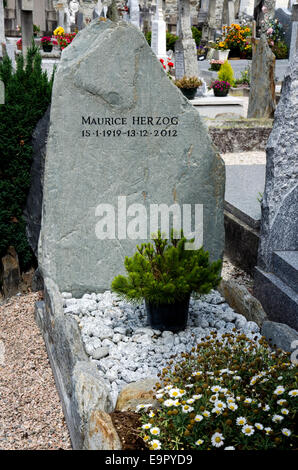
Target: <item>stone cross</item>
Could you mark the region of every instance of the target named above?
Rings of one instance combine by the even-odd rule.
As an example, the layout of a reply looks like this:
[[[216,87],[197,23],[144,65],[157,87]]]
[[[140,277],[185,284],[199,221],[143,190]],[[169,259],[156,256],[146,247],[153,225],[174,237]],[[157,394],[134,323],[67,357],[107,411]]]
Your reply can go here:
[[[138,0],[129,0],[128,5],[129,9],[129,13],[130,23],[134,25],[139,28],[140,28],[140,11],[139,4]]]
[[[298,60],[297,53],[298,55],[298,4],[294,4],[292,7],[292,30],[291,41],[290,50],[289,61],[291,62],[295,62],[293,61]]]
[[[189,0],[178,0],[178,32],[179,40],[176,41],[175,48],[175,72],[176,78],[182,78],[185,74],[187,77],[198,76],[198,70],[197,51],[195,42],[192,36],[190,13],[190,4]]]
[[[152,49],[159,59],[165,59],[167,54],[166,49],[166,24],[164,20],[162,8],[161,0],[157,0],[155,17],[152,22],[152,26],[151,47]]]
[[[276,105],[275,92],[275,57],[268,44],[266,36],[262,34],[257,46],[255,54],[253,56],[251,70],[251,78],[248,113],[248,118],[271,118],[273,117]]]
[[[33,0],[22,0],[21,17],[22,39],[22,51],[25,57],[27,53],[27,49],[31,46],[32,42],[33,34],[33,8],[34,4]]]
[[[54,8],[58,14],[58,26],[62,27],[67,33],[67,29],[66,12],[68,9],[68,4],[67,0],[54,0],[53,3]]]
[[[4,9],[3,0],[0,0],[0,57],[2,57],[3,56],[2,51],[2,44],[6,44],[5,32],[4,21]]]

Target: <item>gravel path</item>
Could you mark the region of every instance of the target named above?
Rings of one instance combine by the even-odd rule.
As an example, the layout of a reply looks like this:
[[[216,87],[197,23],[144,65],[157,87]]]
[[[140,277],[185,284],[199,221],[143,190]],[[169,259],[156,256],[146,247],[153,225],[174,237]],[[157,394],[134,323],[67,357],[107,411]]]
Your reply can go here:
[[[0,449],[8,450],[27,449],[45,449],[49,450],[66,449],[72,449],[67,428],[45,348],[44,342],[34,319],[34,304],[40,297],[39,292],[25,295],[17,296],[0,305]]]

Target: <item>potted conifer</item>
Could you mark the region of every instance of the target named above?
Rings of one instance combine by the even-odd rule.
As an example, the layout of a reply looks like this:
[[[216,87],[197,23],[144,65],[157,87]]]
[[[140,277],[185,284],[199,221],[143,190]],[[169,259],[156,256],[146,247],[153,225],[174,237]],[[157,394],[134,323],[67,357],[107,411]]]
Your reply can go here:
[[[170,241],[163,239],[159,231],[151,243],[145,243],[137,247],[137,252],[130,258],[126,256],[124,264],[127,272],[127,276],[119,275],[114,278],[111,289],[126,301],[138,303],[145,300],[148,320],[151,327],[162,331],[167,330],[176,332],[185,329],[187,322],[190,297],[192,293],[206,294],[220,283],[221,260],[211,263],[209,261],[209,253],[202,248],[195,250],[187,250],[185,246],[187,242],[190,243],[194,240],[187,240],[181,233],[181,238],[175,238],[172,232]]]

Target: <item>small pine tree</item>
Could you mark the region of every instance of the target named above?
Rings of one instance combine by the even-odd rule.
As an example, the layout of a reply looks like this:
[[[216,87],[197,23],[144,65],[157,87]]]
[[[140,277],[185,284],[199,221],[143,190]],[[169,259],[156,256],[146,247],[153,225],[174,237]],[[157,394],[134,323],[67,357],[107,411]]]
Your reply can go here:
[[[182,232],[180,239],[175,239],[172,232],[170,243],[158,233],[153,243],[147,243],[137,246],[137,251],[132,258],[126,257],[124,263],[128,276],[117,275],[112,282],[112,290],[129,302],[140,302],[144,299],[154,304],[169,304],[186,299],[191,293],[206,294],[220,283],[221,260],[209,264],[209,253],[202,248],[195,250],[186,250],[185,245],[187,241]]]
[[[234,73],[233,69],[231,65],[227,59],[221,66],[219,71],[218,72],[218,76],[219,80],[229,82],[231,86],[233,86],[235,82]]]
[[[0,79],[5,83],[5,104],[0,106],[0,236],[0,257],[5,254],[9,246],[14,246],[19,256],[21,268],[25,269],[30,266],[33,256],[26,237],[26,226],[23,215],[30,184],[30,174],[32,159],[32,149],[31,140],[33,131],[37,123],[45,112],[50,102],[53,77],[49,81],[46,73],[41,70],[41,58],[38,48],[34,45],[27,50],[26,65],[22,54],[18,56],[16,72],[14,72],[9,57],[5,56],[0,66]]]

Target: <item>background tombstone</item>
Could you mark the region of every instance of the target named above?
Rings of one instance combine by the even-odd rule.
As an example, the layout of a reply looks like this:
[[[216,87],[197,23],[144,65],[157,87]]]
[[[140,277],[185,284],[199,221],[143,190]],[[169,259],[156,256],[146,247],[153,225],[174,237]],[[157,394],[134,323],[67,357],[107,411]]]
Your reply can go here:
[[[192,36],[190,13],[190,5],[189,0],[178,0],[178,29],[177,34],[179,37],[175,44],[175,74],[178,79],[185,75],[188,77],[194,76],[198,77],[198,65],[196,44]]]
[[[4,21],[4,11],[3,0],[0,0],[0,57],[2,57],[3,56],[2,51],[2,44],[6,44],[5,32]]]
[[[32,42],[33,34],[33,0],[22,0],[21,7],[22,7],[21,12],[21,17],[22,39],[22,51],[25,57],[27,53],[27,49],[31,46]]]
[[[138,0],[129,0],[128,4],[129,8],[129,13],[130,23],[134,25],[139,28],[140,28],[140,11],[139,4]]]
[[[67,0],[54,0],[53,3],[53,5],[57,13],[58,19],[57,17],[58,26],[63,27],[61,28],[66,29],[66,17],[65,10],[68,6]]]
[[[167,52],[166,49],[166,24],[164,20],[162,8],[161,0],[157,0],[156,5],[156,12],[152,22],[151,48],[159,59],[166,59]]]
[[[291,12],[289,9],[283,8],[278,8],[275,12],[275,18],[273,19],[276,19],[282,24],[284,32],[285,32],[284,39],[288,47],[290,48],[291,38],[291,31],[292,27],[291,16]]]
[[[298,59],[297,58],[298,50],[298,4],[294,4],[292,7],[292,22],[291,41],[290,48],[289,61],[293,62]]]
[[[248,118],[271,118],[273,117],[276,105],[275,94],[275,56],[269,46],[265,35],[262,35],[257,46],[256,51],[253,55],[251,70],[251,78],[248,113]]]
[[[297,291],[298,281],[298,176],[298,132],[298,60],[290,64],[289,71],[284,81],[280,100],[276,110],[273,128],[268,141],[267,148],[266,181],[262,204],[262,213],[258,262],[256,270],[254,291],[256,295],[261,302],[270,319],[279,322],[286,323],[293,328],[298,329],[298,295]]]
[[[0,105],[6,104],[5,103],[5,86],[2,80],[0,80]]]
[[[80,10],[83,16],[83,27],[87,26],[92,20],[93,18],[93,14],[97,1],[93,0],[80,0]]]
[[[124,21],[116,23],[95,19],[88,28],[84,28],[64,52],[54,82],[45,170],[42,227],[39,242],[39,262],[45,282],[53,280],[61,291],[70,291],[77,295],[109,289],[114,275],[124,272],[123,261],[126,255],[130,256],[142,240],[129,238],[121,224],[127,217],[129,226],[131,219],[124,208],[118,206],[120,197],[126,196],[127,209],[136,203],[139,211],[150,215],[151,204],[203,204],[204,245],[213,261],[222,255],[224,243],[223,205],[225,173],[224,164],[214,147],[199,114],[167,76],[143,35],[138,29]],[[102,221],[101,204],[106,204],[115,209],[115,237],[99,239],[95,230]],[[148,226],[146,240],[151,236]]]

